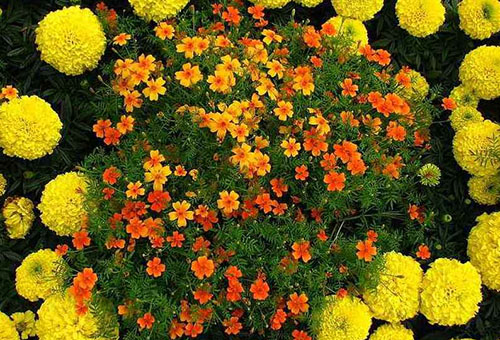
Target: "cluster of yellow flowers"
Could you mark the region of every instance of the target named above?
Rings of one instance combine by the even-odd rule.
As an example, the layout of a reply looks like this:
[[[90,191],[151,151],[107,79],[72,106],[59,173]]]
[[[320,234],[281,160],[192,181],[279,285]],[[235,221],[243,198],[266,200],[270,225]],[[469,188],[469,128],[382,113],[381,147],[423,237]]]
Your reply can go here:
[[[40,340],[65,340],[69,339],[88,340],[105,340],[118,339],[118,333],[117,329],[110,337],[95,337],[96,332],[97,334],[99,322],[97,318],[92,312],[88,312],[82,315],[78,314],[75,308],[76,303],[74,297],[68,292],[63,293],[57,293],[52,295],[45,300],[38,311],[38,320],[36,324],[37,334]]]
[[[57,114],[46,101],[36,96],[22,96],[0,104],[0,125],[3,127],[0,130],[0,146],[5,154],[9,156],[15,156],[30,160],[36,159],[52,153],[54,149],[58,144],[61,137],[60,131],[63,126]]]
[[[470,258],[471,263],[476,267],[480,274],[483,282],[488,288],[495,290],[500,291],[500,212],[495,212],[490,214],[484,214],[478,217],[476,226],[471,230],[468,241],[468,247],[467,251]]]
[[[87,187],[87,183],[84,176],[75,172],[69,172],[64,174],[59,175],[45,186],[44,190],[41,197],[41,201],[38,207],[41,213],[41,220],[46,226],[60,236],[67,236],[79,231],[85,221],[86,213],[84,209],[84,197]]]
[[[41,54],[41,59],[49,64],[59,71],[68,75],[78,75],[95,68],[104,53],[106,46],[106,38],[103,29],[99,20],[88,8],[82,9],[78,6],[71,7],[51,12],[40,22],[36,32],[36,43]],[[164,1],[153,1],[159,3]]]
[[[385,324],[377,328],[375,332],[370,336],[369,340],[393,340],[391,339],[397,340],[412,340],[414,339],[412,331],[406,328],[401,324],[397,323],[392,323],[390,324]]]
[[[500,2],[497,0],[462,0],[458,6],[458,12],[460,20],[460,28],[473,39],[486,39],[490,37],[494,34],[500,31]]]
[[[61,274],[64,270],[65,266],[64,260],[52,250],[48,249],[43,249],[27,256],[16,270],[16,287],[18,294],[30,301],[35,301],[46,298],[56,291],[61,289],[63,282],[63,278]]]
[[[7,315],[1,312],[0,313],[0,339],[5,340],[18,340],[20,339],[14,323]]]
[[[482,300],[481,287],[481,279],[476,269],[470,262],[462,263],[453,259],[440,258],[433,262],[430,267],[426,272],[423,279],[421,298],[421,306],[420,311],[428,319],[431,324],[437,324],[446,326],[461,325],[466,323],[473,318],[479,309],[479,304]]]
[[[424,37],[436,33],[444,22],[445,20],[445,8],[440,0],[397,0],[396,7],[396,13],[401,27],[406,30],[412,35],[416,37]]]
[[[316,331],[318,340],[362,340],[367,338],[372,323],[370,309],[360,299],[350,296],[343,298],[339,298],[335,296],[327,296],[323,309],[317,313],[314,317],[317,324],[317,329]]]
[[[33,213],[34,205],[30,199],[23,197],[10,197],[4,201],[4,205],[2,210],[2,214],[5,220],[4,222],[9,236],[10,238],[15,239],[23,238],[27,234],[31,227],[35,218],[34,211]]]
[[[36,335],[36,331],[35,314],[31,311],[24,312],[17,312],[11,315],[11,319],[12,319],[15,325],[17,331],[20,335],[22,339],[27,339]]]
[[[375,318],[391,322],[396,322],[405,320],[413,317],[418,313],[420,301],[420,294],[422,283],[423,272],[418,262],[408,256],[393,252],[389,252],[384,254],[385,265],[380,274],[379,283],[374,291],[368,291],[363,294],[364,300],[372,312]]]
[[[383,0],[332,0],[333,6],[338,15],[349,18],[356,19],[362,21],[366,21],[371,19],[382,9],[384,2]]]
[[[130,5],[133,7],[135,13],[142,18],[148,21],[161,21],[161,20],[174,17],[177,14],[188,4],[189,0],[129,0]]]

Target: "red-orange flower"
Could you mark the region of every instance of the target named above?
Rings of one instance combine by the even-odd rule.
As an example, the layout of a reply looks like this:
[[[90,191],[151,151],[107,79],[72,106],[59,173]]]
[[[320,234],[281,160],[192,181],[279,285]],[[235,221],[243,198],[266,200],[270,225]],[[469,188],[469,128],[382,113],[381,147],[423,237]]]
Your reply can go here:
[[[426,260],[424,259],[428,259],[431,257],[431,253],[427,245],[420,245],[417,252],[416,251],[416,256],[421,259]]]
[[[226,320],[223,321],[223,324],[225,328],[226,326],[225,333],[230,335],[232,334],[235,335],[239,333],[242,328],[242,324],[239,322],[239,318],[237,317],[231,317],[230,319]]]
[[[164,271],[165,271],[166,267],[165,265],[161,263],[161,259],[155,256],[152,260],[148,261],[146,270],[149,275],[154,277],[158,277],[161,276]]]
[[[295,329],[292,333],[293,340],[312,340],[312,338],[304,331],[299,330]]]
[[[73,234],[73,238],[72,242],[76,249],[78,250],[82,250],[85,246],[89,246],[91,241],[91,239],[88,235],[88,231],[81,231]]]
[[[74,284],[76,284],[81,287],[80,288],[88,290],[92,290],[96,283],[98,278],[97,279],[97,274],[94,273],[92,268],[84,268],[82,272],[78,273],[74,280]]]
[[[303,293],[299,295],[296,293],[294,293],[289,296],[289,300],[287,302],[287,306],[289,310],[290,310],[292,314],[299,314],[303,312],[307,312],[309,308],[307,294]]]
[[[256,300],[265,300],[269,295],[269,291],[270,289],[268,284],[263,279],[259,277],[255,281],[250,287],[250,292],[253,293],[253,298]]]
[[[293,250],[292,255],[296,260],[298,260],[302,259],[304,262],[308,262],[311,258],[310,251],[310,242],[308,241],[304,241],[300,242],[295,242],[292,247]]]
[[[328,184],[327,189],[329,191],[341,191],[344,189],[345,185],[345,181],[346,179],[344,173],[337,173],[334,171],[330,172],[324,176],[324,183]]]
[[[371,240],[370,240],[363,241],[359,241],[356,247],[359,250],[356,254],[358,258],[358,259],[362,259],[367,262],[368,262],[372,261],[373,255],[374,257],[377,253],[377,248],[373,246],[373,242]]]
[[[146,313],[141,317],[137,320],[137,322],[141,330],[145,328],[147,329],[151,329],[155,321],[155,319],[154,317],[150,312]]]
[[[209,259],[205,256],[200,256],[197,260],[193,261],[191,265],[191,269],[194,273],[197,278],[201,280],[205,277],[210,277],[214,272],[215,266],[213,261]]]

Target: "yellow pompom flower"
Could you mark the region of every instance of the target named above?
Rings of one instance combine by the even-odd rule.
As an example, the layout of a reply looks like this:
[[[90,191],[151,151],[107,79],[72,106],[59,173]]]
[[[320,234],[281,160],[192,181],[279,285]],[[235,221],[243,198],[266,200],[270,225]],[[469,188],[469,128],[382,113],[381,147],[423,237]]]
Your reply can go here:
[[[445,8],[441,2],[441,0],[397,0],[396,7],[396,14],[398,18],[400,26],[412,35],[416,37],[424,37],[436,33],[445,20]]]
[[[477,107],[479,103],[479,98],[468,88],[463,85],[459,85],[452,90],[449,97],[454,100],[457,106],[457,107],[466,106],[477,108]]]
[[[335,296],[328,296],[321,311],[319,311],[314,316],[316,324],[317,340],[364,340],[368,335],[369,329],[371,325],[371,315],[368,307],[359,299],[352,296],[348,296],[344,298],[339,298]]]
[[[101,24],[97,16],[95,15],[87,8],[83,9],[78,6],[74,6],[55,11],[48,13],[41,22],[36,30],[36,43],[41,54],[41,59],[49,64],[59,71],[67,75],[79,75],[96,67],[106,48],[106,38]]]
[[[0,196],[3,196],[5,194],[7,185],[7,181],[3,175],[3,174],[0,173]]]
[[[20,339],[14,323],[7,315],[1,312],[0,313],[0,339],[5,340],[18,340]]]
[[[481,276],[483,283],[489,288],[500,292],[500,212],[495,212],[490,214],[484,214],[478,217],[476,226],[471,231],[469,235],[467,252],[471,262],[477,269]]]
[[[21,336],[21,339],[27,339],[30,337],[34,337],[36,334],[35,318],[35,314],[31,311],[27,311],[23,313],[19,312],[15,313],[10,316],[14,322],[15,326],[17,330]]]
[[[459,70],[459,76],[462,83],[477,95],[479,99],[491,100],[500,96],[500,46],[480,46],[467,54],[462,63]]]
[[[0,147],[3,148],[3,153],[9,156],[15,156],[30,160],[36,159],[52,153],[54,149],[59,143],[61,136],[60,132],[62,124],[57,114],[46,101],[36,96],[21,96],[23,97],[13,99],[0,105],[0,125],[3,127],[0,130]]]
[[[391,324],[385,324],[377,328],[375,332],[370,336],[369,340],[414,340],[413,332],[405,327],[401,324],[397,323]]]
[[[85,177],[81,174],[74,172],[69,172],[64,174],[59,175],[46,185],[41,197],[41,201],[38,207],[41,213],[41,220],[46,226],[60,236],[68,236],[80,230],[86,214],[84,207],[84,203],[87,184]]]
[[[462,325],[466,323],[473,318],[479,309],[479,304],[482,300],[481,287],[481,279],[477,270],[470,262],[462,263],[454,259],[440,258],[433,262],[425,274],[423,280],[423,290],[421,294],[421,313],[428,319],[431,324],[437,324],[445,326]]]
[[[305,7],[315,7],[322,3],[324,1],[322,0],[294,0],[296,3]]]
[[[460,20],[460,28],[473,39],[485,39],[489,38],[494,34],[500,31],[500,2],[497,0],[462,0],[458,5],[458,12]]]
[[[480,122],[467,124],[455,134],[453,141],[453,153],[458,164],[466,171],[475,176],[483,176],[494,175],[500,167],[500,159],[490,153],[495,146],[495,139],[500,138],[500,125],[487,120]]]
[[[486,176],[482,177],[474,176],[469,179],[468,184],[469,190],[469,194],[473,200],[480,204],[489,205],[494,205],[500,203],[500,175],[496,175],[492,176]]]
[[[414,70],[409,70],[406,74],[410,79],[410,87],[401,87],[399,92],[402,97],[408,100],[418,101],[422,100],[428,95],[430,87],[426,79],[418,72]]]
[[[113,326],[115,323],[111,317],[106,317],[107,324],[100,324],[98,319],[90,310],[83,315],[78,315],[75,305],[76,301],[69,292],[54,294],[47,298],[41,306],[37,313],[39,318],[36,324],[37,334],[40,340],[65,340],[69,339],[88,340],[105,340],[118,339],[118,330]],[[104,328],[114,329],[113,335],[107,337],[99,336],[100,331]]]
[[[346,17],[362,21],[366,21],[371,19],[382,9],[384,2],[383,0],[332,0],[332,4],[337,14],[340,16]]]
[[[391,322],[396,322],[405,320],[413,317],[418,313],[420,301],[419,297],[422,286],[422,282],[423,272],[419,264],[413,258],[394,252],[384,253],[385,264],[381,273],[380,273],[378,286],[373,290],[367,290],[363,295],[363,299],[372,312],[374,317],[380,319]]]
[[[478,110],[473,107],[461,106],[454,110],[453,111],[449,118],[452,127],[456,132],[462,128],[466,125],[470,123],[475,123],[484,121],[482,114]]]
[[[171,18],[175,16],[188,4],[189,0],[129,0],[129,2],[133,8],[135,13],[140,17],[148,21],[153,21],[158,22],[168,18]]]
[[[65,268],[66,264],[63,259],[50,249],[43,249],[27,256],[16,270],[16,287],[18,294],[30,301],[34,302],[40,299],[45,299],[53,293],[61,289],[64,279],[62,274]]]
[[[8,197],[4,203],[2,214],[5,220],[4,222],[9,236],[12,239],[20,239],[25,237],[32,225],[35,218],[34,211],[34,204],[30,199],[23,197]]]
[[[358,53],[358,46],[364,46],[368,44],[368,34],[367,30],[365,26],[361,21],[353,19],[336,16],[327,21],[332,24],[338,32],[338,36],[343,37],[347,39],[352,41],[351,48]]]

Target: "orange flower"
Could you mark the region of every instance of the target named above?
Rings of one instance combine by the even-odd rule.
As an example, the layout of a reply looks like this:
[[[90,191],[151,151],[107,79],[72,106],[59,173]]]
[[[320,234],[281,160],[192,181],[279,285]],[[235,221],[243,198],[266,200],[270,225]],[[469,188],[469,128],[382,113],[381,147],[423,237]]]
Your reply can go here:
[[[281,329],[283,323],[285,323],[287,316],[287,314],[283,309],[279,308],[272,317],[271,320],[271,327],[273,330],[277,330]]]
[[[391,121],[387,127],[386,129],[387,131],[387,137],[394,139],[396,141],[404,141],[406,136],[406,132],[405,128],[397,123],[398,122]]]
[[[191,206],[187,201],[183,200],[182,202],[177,202],[173,203],[172,208],[173,206],[174,211],[169,213],[169,217],[171,221],[173,221],[177,220],[177,223],[179,227],[183,227],[187,226],[187,220],[193,220],[194,216],[194,212],[189,210]]]
[[[323,64],[323,63],[322,59],[316,56],[312,56],[310,59],[312,64],[313,64],[313,66],[317,68],[321,68]]]
[[[157,257],[152,258],[154,259],[148,261],[147,264],[147,270],[146,268],[147,273],[151,276],[157,277],[161,276],[164,271],[165,271],[166,267],[165,265],[161,263],[161,259]]]
[[[100,138],[104,138],[105,132],[106,129],[110,127],[111,127],[112,123],[109,119],[105,120],[99,119],[96,124],[93,125],[93,132],[95,132],[97,137]]]
[[[269,291],[270,289],[268,284],[263,279],[259,277],[255,281],[250,287],[250,292],[253,293],[253,298],[256,300],[265,300],[269,295]]]
[[[311,258],[310,252],[310,242],[308,241],[304,241],[300,242],[295,242],[292,247],[293,251],[292,256],[297,260],[303,259],[302,260],[307,263]]]
[[[295,178],[295,179],[304,181],[308,178],[309,174],[308,169],[306,165],[303,165],[295,167],[295,173],[296,171]]]
[[[342,93],[343,96],[349,96],[354,97],[357,95],[358,87],[357,85],[354,85],[352,79],[348,78],[341,83]]]
[[[420,245],[417,252],[416,251],[416,256],[421,259],[425,260],[430,258],[431,257],[431,253],[427,245]]]
[[[131,198],[135,199],[139,196],[145,195],[144,194],[146,189],[142,188],[142,183],[139,181],[138,181],[134,183],[130,182],[127,186],[126,196],[129,198]]]
[[[294,293],[289,296],[289,300],[287,302],[287,306],[291,313],[296,315],[308,311],[309,307],[308,302],[307,304],[308,298],[307,296],[304,292],[300,295],[296,294],[298,293]]]
[[[378,238],[378,233],[373,230],[369,230],[367,233],[368,240],[373,241],[371,242],[376,242]]]
[[[278,43],[282,42],[283,38],[283,37],[279,35],[275,32],[271,30],[267,29],[265,29],[262,31],[262,35],[264,35],[263,41],[268,45],[272,43],[274,41]]]
[[[325,231],[326,230],[322,229],[318,232],[317,236],[320,241],[325,242],[327,239],[328,241],[328,236]]]
[[[175,73],[176,79],[179,80],[181,85],[186,87],[190,87],[203,79],[203,76],[200,71],[199,66],[195,65],[196,66],[192,66],[191,63],[187,63],[182,66],[182,71],[179,71]]]
[[[239,318],[237,317],[231,317],[230,319],[226,320],[223,321],[223,324],[225,328],[226,326],[225,333],[230,335],[232,334],[235,335],[239,333],[242,328],[242,324],[239,322]]]
[[[185,327],[184,334],[189,337],[194,338],[195,338],[200,334],[203,332],[203,327],[200,323],[196,322],[197,323],[188,323]]]
[[[104,134],[104,143],[107,145],[115,145],[119,144],[120,140],[121,134],[117,129],[113,128],[106,128]]]
[[[256,5],[248,8],[248,13],[252,15],[252,16],[255,20],[259,20],[264,18],[264,7],[260,5]]]
[[[421,223],[423,223],[425,219],[425,217],[423,213],[425,209],[416,205],[410,204],[409,207],[408,212],[411,220],[416,220],[420,222]]]
[[[303,39],[305,43],[308,47],[314,48],[318,48],[321,47],[321,36],[312,26],[308,26],[305,31],[303,35]]]
[[[0,99],[5,98],[6,98],[9,100],[11,100],[17,98],[18,94],[18,90],[10,85],[7,86],[1,89],[0,95]]]
[[[142,90],[143,94],[152,101],[157,101],[159,97],[159,95],[163,95],[166,93],[166,89],[163,85],[165,84],[165,80],[161,77],[159,77],[159,78],[155,80],[152,78],[146,82],[147,87]]]
[[[137,322],[141,330],[145,328],[147,329],[151,329],[155,321],[155,319],[154,317],[150,312],[146,313],[141,317],[137,320]]]
[[[340,173],[340,174],[334,171],[330,171],[329,173],[324,176],[324,183],[328,184],[327,189],[329,191],[341,191],[344,189],[345,185],[345,181],[346,179],[344,173]]]
[[[443,100],[442,107],[446,110],[453,110],[457,108],[457,105],[453,98],[444,98]]]
[[[204,304],[211,300],[213,296],[208,290],[208,288],[204,287],[206,288],[198,288],[193,294],[195,300],[199,301],[200,304]]]
[[[292,334],[293,340],[312,340],[312,338],[304,331],[300,331],[296,329],[292,332]]]
[[[282,197],[284,193],[288,191],[288,185],[285,184],[283,178],[275,178],[271,180],[270,183],[272,185],[272,189],[274,193],[275,193],[277,197]]]
[[[359,154],[357,151],[357,145],[351,142],[347,141],[342,141],[342,145],[336,144],[334,146],[334,152],[335,156],[339,157],[344,164],[354,159],[359,158]]]
[[[69,249],[68,245],[64,244],[62,245],[57,245],[56,249],[55,251],[57,255],[62,257],[62,256],[66,255]]]
[[[233,211],[238,210],[240,203],[238,200],[239,196],[235,191],[228,192],[226,190],[219,193],[220,198],[221,199],[217,200],[218,208],[222,210],[226,214],[231,214]]]
[[[172,39],[175,31],[173,26],[170,25],[165,22],[161,22],[156,26],[154,30],[157,37],[163,40],[168,39]]]
[[[196,42],[193,38],[189,37],[187,37],[182,39],[181,44],[176,45],[177,52],[182,53],[184,53],[186,58],[190,59],[194,57],[195,47],[195,42]]]
[[[372,261],[372,257],[376,255],[377,253],[377,248],[372,245],[374,243],[370,240],[365,240],[367,241],[359,241],[356,247],[356,249],[358,249],[357,255],[358,259],[364,259],[364,261],[368,262]]]
[[[89,246],[91,241],[91,239],[88,235],[88,231],[80,231],[74,233],[72,242],[74,246],[77,250],[82,250],[85,246]]]
[[[314,81],[312,75],[308,74],[303,76],[298,76],[294,78],[294,83],[292,87],[294,90],[299,91],[299,90],[306,96],[311,95],[315,88]]]
[[[81,288],[87,290],[92,290],[96,283],[98,278],[96,274],[94,273],[92,268],[84,268],[82,272],[78,273],[74,280],[74,284],[79,286]]]
[[[197,278],[201,280],[205,277],[211,277],[214,272],[215,266],[213,261],[209,259],[205,256],[200,256],[197,260],[193,261],[191,265],[191,269],[194,273]]]
[[[347,296],[348,295],[348,291],[346,289],[342,288],[341,288],[337,291],[336,296],[341,299]]]
[[[170,339],[174,339],[182,337],[183,334],[184,336],[184,328],[185,324],[184,323],[180,323],[175,319],[174,319],[171,324],[169,329],[169,333]]]
[[[167,242],[169,242],[172,248],[177,247],[181,248],[184,240],[185,240],[185,236],[177,231],[174,231],[172,235],[167,237]]]
[[[293,106],[291,102],[281,101],[277,102],[278,107],[273,110],[275,115],[277,116],[279,120],[284,121],[286,121],[287,118],[291,118],[293,115]]]
[[[146,237],[148,234],[148,229],[143,222],[139,218],[135,217],[131,219],[129,223],[126,227],[126,232],[130,234],[133,239],[138,239],[141,237]]]
[[[328,36],[335,36],[337,33],[337,31],[332,23],[327,22],[322,25],[321,34]]]
[[[301,148],[301,144],[297,142],[295,138],[290,138],[287,140],[283,140],[280,146],[284,149],[285,149],[284,154],[288,157],[296,157],[298,154]]]
[[[123,46],[127,44],[128,40],[132,39],[131,38],[131,35],[126,33],[120,33],[120,34],[114,37],[113,40],[113,44]]]
[[[265,194],[261,194],[256,197],[255,202],[259,207],[261,209],[265,212],[263,213],[269,213],[277,202],[273,200],[272,201],[269,193],[263,193]]]
[[[165,161],[165,157],[157,150],[151,150],[150,152],[150,156],[146,161],[143,166],[144,170],[148,170],[159,165],[164,161]]]
[[[241,20],[241,17],[237,8],[230,6],[228,6],[226,12],[225,10],[222,14],[222,18],[227,22],[234,25],[238,26]]]
[[[104,182],[109,184],[112,185],[116,183],[118,178],[122,175],[121,174],[119,170],[116,167],[112,166],[104,170],[102,177]]]
[[[131,92],[127,91],[124,97],[124,104],[126,108],[126,112],[131,112],[136,108],[140,108],[142,105],[142,99],[140,99],[141,94],[137,91],[135,90]]]
[[[373,60],[378,62],[380,65],[385,66],[390,64],[391,60],[391,54],[385,50],[381,49],[378,49],[373,57]]]

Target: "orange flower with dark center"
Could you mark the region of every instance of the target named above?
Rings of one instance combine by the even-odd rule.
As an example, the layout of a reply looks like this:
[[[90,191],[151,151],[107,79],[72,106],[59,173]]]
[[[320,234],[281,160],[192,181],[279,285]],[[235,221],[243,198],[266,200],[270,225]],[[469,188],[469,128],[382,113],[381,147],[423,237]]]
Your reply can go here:
[[[209,292],[207,287],[202,287],[204,288],[198,288],[193,294],[195,300],[199,301],[200,304],[204,304],[211,300],[213,296],[214,295]]]
[[[206,277],[211,277],[214,272],[215,266],[213,261],[209,259],[205,256],[200,256],[197,260],[193,261],[191,265],[191,269],[194,273],[197,278],[201,280],[202,279]]]
[[[371,240],[370,240],[363,241],[359,241],[356,247],[359,250],[356,254],[358,258],[358,259],[362,259],[366,262],[371,262],[373,257],[377,254],[377,248],[373,246],[373,242]]]
[[[240,202],[238,201],[239,195],[234,191],[229,192],[227,191],[223,191],[219,193],[220,198],[221,199],[217,200],[218,208],[222,210],[226,214],[231,214],[231,213],[239,208]]]
[[[307,312],[309,308],[307,294],[303,293],[299,295],[296,293],[294,293],[289,296],[289,300],[287,302],[287,306],[291,313],[296,315],[305,312]]]
[[[176,247],[181,248],[184,240],[185,240],[185,236],[177,231],[174,231],[172,235],[167,237],[167,242],[169,242],[172,248]]]
[[[293,250],[292,255],[296,260],[300,260],[301,259],[305,262],[307,263],[311,258],[310,251],[310,242],[308,241],[304,241],[300,242],[295,242],[292,247]]]
[[[75,284],[81,287],[80,288],[88,290],[92,290],[96,283],[98,278],[97,279],[97,274],[94,273],[92,268],[84,268],[82,272],[78,273],[74,280],[74,284]]]
[[[73,238],[72,242],[76,249],[78,250],[82,250],[85,246],[89,246],[91,241],[91,239],[88,235],[88,231],[81,231],[73,234]]]
[[[369,230],[367,233],[368,240],[373,241],[371,242],[376,242],[378,237],[378,233],[373,230]]]
[[[147,329],[151,329],[155,321],[155,319],[154,317],[150,312],[146,313],[141,317],[137,320],[137,322],[141,330],[145,328]]]
[[[417,252],[416,251],[416,256],[421,259],[425,260],[430,258],[431,257],[431,253],[427,245],[420,245]]]
[[[102,177],[104,182],[112,185],[116,183],[118,178],[122,175],[121,174],[119,170],[116,167],[112,166],[104,170]]]
[[[345,185],[345,181],[346,179],[344,173],[340,173],[340,174],[334,171],[330,172],[324,176],[324,181],[327,185],[327,190],[330,191],[341,191],[344,189]]]
[[[303,165],[295,167],[295,179],[304,181],[308,178],[309,174],[308,169],[306,165]]]
[[[165,265],[161,263],[161,259],[155,256],[152,260],[148,261],[146,270],[149,275],[155,277],[160,277],[164,271],[165,271],[166,267]]]
[[[93,125],[93,132],[95,132],[97,137],[100,138],[104,138],[105,130],[110,127],[111,127],[112,123],[109,119],[105,120],[99,119],[96,124]]]
[[[357,95],[358,87],[357,85],[353,84],[353,80],[349,78],[347,78],[340,85],[343,90],[342,91],[342,95],[345,96],[355,97]]]
[[[237,317],[231,317],[230,319],[226,320],[223,321],[223,324],[225,328],[226,326],[225,333],[230,335],[232,334],[235,335],[239,333],[242,328],[242,324],[239,322],[239,318]]]

